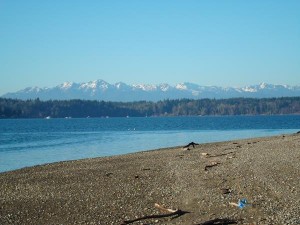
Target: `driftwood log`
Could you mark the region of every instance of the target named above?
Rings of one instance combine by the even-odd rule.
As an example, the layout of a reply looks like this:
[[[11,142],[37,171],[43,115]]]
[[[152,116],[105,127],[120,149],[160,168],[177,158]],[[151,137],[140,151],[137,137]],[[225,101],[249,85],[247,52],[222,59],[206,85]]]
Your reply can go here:
[[[190,142],[190,143],[184,146],[183,147],[184,150],[190,150],[189,146],[190,148],[192,146],[194,149],[195,147],[195,145],[199,145],[199,144],[194,142]]]
[[[171,217],[176,218],[190,212],[184,211],[183,211],[179,209],[173,210],[175,209],[169,209],[162,206],[156,203],[155,204],[155,208],[167,213],[162,214],[152,215],[144,216],[136,219],[123,221],[123,223],[121,225],[129,224],[135,222],[148,219],[153,219],[162,218]]]

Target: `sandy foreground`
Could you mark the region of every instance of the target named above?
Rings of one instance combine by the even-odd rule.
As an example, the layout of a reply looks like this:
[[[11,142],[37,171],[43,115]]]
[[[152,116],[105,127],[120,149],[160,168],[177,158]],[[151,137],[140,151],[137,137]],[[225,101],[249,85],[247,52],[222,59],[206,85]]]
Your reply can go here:
[[[13,224],[41,224],[148,224],[182,224],[186,225],[207,224],[300,224],[300,134],[293,134],[264,138],[259,138],[197,145],[189,150],[183,150],[182,146],[177,147],[117,156],[56,163],[33,167],[4,173],[0,173],[0,225]],[[236,204],[244,197],[248,203],[239,208]],[[175,210],[164,211],[154,206],[156,202],[162,207]]]

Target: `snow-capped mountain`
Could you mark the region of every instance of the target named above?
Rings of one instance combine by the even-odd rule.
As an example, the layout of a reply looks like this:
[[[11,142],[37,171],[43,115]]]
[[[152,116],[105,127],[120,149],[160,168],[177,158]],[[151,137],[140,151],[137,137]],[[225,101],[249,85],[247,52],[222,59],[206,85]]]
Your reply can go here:
[[[185,82],[173,86],[165,83],[157,85],[147,84],[137,84],[131,85],[121,82],[114,84],[110,84],[103,80],[96,80],[85,83],[66,82],[55,87],[51,88],[29,87],[14,93],[8,93],[2,96],[4,98],[31,99],[39,98],[42,100],[53,100],[78,99],[93,100],[116,101],[138,101],[140,100],[155,101],[167,99],[176,99],[187,98],[191,99],[210,98],[214,98],[218,99],[222,98],[243,97],[263,98],[272,97],[283,97],[300,96],[300,86],[276,85],[264,83],[242,87],[230,87],[206,86],[201,86],[197,84]]]

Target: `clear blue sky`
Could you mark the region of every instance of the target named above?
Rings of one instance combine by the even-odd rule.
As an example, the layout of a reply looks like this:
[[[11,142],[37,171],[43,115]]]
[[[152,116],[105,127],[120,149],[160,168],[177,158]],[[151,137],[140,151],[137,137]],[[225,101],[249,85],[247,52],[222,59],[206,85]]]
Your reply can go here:
[[[138,83],[158,84],[163,83],[174,84],[185,81],[205,85],[230,86],[242,86],[264,82],[278,84],[300,85],[300,0],[253,0],[249,1],[233,0],[186,0],[101,0],[90,1],[62,0],[41,1],[37,0],[0,0],[0,95],[10,91],[15,91],[29,86],[52,87],[66,81],[80,82],[103,79],[110,83],[121,81],[129,84]]]

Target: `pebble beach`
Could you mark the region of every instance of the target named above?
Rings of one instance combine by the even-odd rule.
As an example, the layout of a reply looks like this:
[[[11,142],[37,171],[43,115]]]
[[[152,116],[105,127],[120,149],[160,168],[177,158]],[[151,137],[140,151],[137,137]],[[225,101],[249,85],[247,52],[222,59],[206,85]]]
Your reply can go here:
[[[204,224],[284,224],[288,225],[300,223],[300,134],[290,134],[270,137],[238,140],[197,145],[187,150],[180,146],[117,156],[96,158],[55,163],[30,167],[8,172],[0,173],[0,225],[12,224],[43,225],[94,224],[109,225],[134,224],[167,224],[197,225]]]

